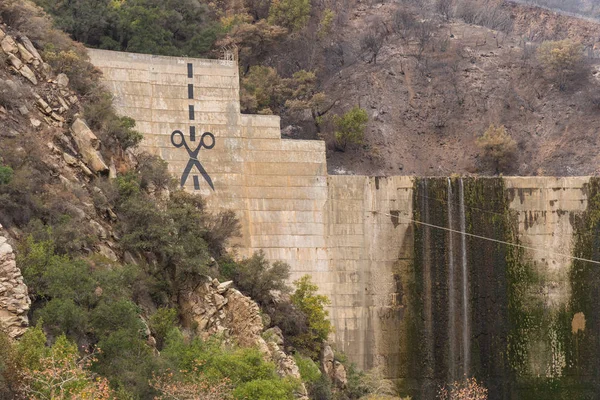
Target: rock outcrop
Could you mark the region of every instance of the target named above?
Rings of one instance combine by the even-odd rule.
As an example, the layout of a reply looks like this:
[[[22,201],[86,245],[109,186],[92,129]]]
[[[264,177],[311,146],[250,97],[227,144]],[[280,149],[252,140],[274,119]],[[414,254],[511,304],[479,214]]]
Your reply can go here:
[[[346,371],[344,365],[335,359],[335,355],[333,350],[329,344],[325,344],[322,351],[321,356],[321,366],[323,371],[337,387],[342,389],[347,386],[347,376]]]
[[[5,332],[12,338],[18,338],[24,333],[28,326],[28,320],[27,313],[30,307],[31,302],[29,298],[27,286],[25,285],[20,271],[17,267],[13,250],[7,239],[8,235],[2,230],[2,226],[0,224],[0,329]]]
[[[74,122],[71,128],[71,132],[86,165],[95,173],[106,171],[109,169],[98,150],[100,143],[100,141],[83,120],[78,118]]]
[[[253,300],[234,288],[232,282],[221,283],[215,279],[207,278],[195,287],[184,291],[179,302],[181,313],[184,317],[184,326],[195,327],[197,334],[205,338],[214,335],[219,335],[226,339],[234,339],[240,346],[251,347],[257,347],[266,358],[274,363],[280,376],[289,376],[300,379],[300,372],[294,359],[282,350],[283,336],[281,330],[276,327],[264,331],[264,326],[259,307]],[[306,389],[303,384],[296,396],[301,399],[307,399]]]

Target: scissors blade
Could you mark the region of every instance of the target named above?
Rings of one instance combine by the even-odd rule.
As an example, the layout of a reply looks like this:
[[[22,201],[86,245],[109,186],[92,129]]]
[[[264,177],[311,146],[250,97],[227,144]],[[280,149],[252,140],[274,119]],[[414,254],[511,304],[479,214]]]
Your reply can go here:
[[[185,184],[191,170],[194,165],[195,161],[191,159],[190,159],[187,164],[182,174],[180,184],[181,188],[183,188]]]
[[[194,160],[193,162],[209,185],[212,189],[213,191],[215,190],[214,187],[213,183],[210,177],[206,171],[198,160]]]

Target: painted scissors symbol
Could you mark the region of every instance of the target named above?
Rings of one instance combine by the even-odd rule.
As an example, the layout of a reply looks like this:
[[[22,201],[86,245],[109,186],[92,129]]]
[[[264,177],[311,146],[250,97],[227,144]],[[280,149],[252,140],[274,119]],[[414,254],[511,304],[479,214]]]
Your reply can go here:
[[[176,129],[171,135],[171,143],[177,148],[185,147],[190,158],[182,174],[180,184],[182,188],[185,184],[187,179],[193,167],[195,166],[213,190],[214,192],[214,186],[210,177],[197,158],[199,151],[203,148],[210,150],[215,146],[215,138],[213,134],[209,132],[206,132],[202,134],[199,144],[193,151],[188,145],[182,132]],[[194,176],[194,183],[195,189],[199,190],[199,186],[197,176]]]

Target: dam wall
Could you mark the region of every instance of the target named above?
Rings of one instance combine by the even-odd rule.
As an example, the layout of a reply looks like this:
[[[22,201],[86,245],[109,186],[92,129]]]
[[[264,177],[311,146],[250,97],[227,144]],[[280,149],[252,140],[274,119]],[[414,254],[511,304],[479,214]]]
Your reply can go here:
[[[578,260],[591,258],[600,260],[595,223],[600,220],[600,200],[596,200],[596,180],[588,177],[421,178],[404,176],[382,177],[328,175],[324,142],[281,139],[279,116],[240,114],[238,65],[233,61],[179,58],[90,50],[91,61],[103,72],[105,83],[115,96],[118,111],[135,119],[144,137],[141,149],[166,159],[172,173],[187,190],[202,195],[211,210],[233,209],[241,220],[240,257],[262,249],[270,260],[283,260],[291,266],[292,281],[307,273],[331,301],[329,312],[335,330],[332,339],[337,349],[345,352],[362,370],[382,365],[385,374],[416,398],[431,399],[439,385],[468,375],[480,378],[490,389],[490,399],[556,398],[556,390],[581,398],[597,398],[600,366],[600,320],[590,298],[600,286],[595,274],[600,265]]]

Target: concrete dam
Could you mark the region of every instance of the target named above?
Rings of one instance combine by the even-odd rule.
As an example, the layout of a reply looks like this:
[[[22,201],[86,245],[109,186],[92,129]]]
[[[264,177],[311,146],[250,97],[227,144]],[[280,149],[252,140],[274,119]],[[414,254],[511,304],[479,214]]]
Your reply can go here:
[[[402,391],[418,399],[434,399],[439,385],[473,375],[489,389],[490,399],[599,399],[600,395],[600,289],[600,180],[590,177],[471,177],[427,178],[403,176],[379,177],[328,174],[324,142],[281,139],[279,116],[240,114],[238,65],[232,59],[216,60],[162,57],[90,49],[91,60],[104,74],[105,83],[115,95],[118,111],[137,120],[137,129],[145,135],[141,148],[166,160],[173,175],[190,191],[204,196],[211,210],[233,209],[241,221],[240,257],[262,249],[270,260],[283,260],[291,266],[293,280],[307,273],[331,301],[330,317],[335,328],[332,342],[363,370],[381,366],[387,376],[397,381]]]

